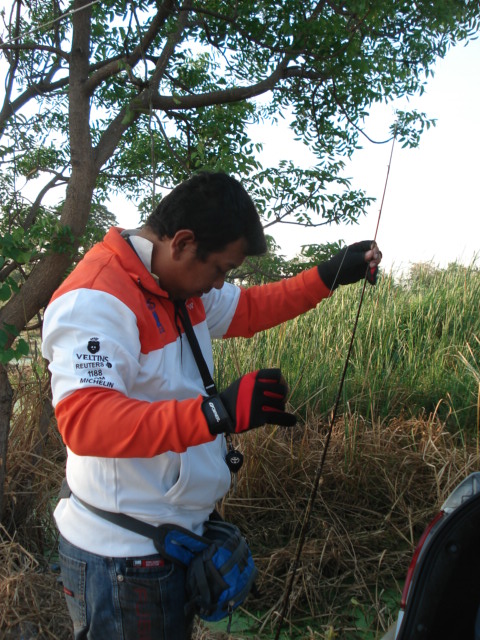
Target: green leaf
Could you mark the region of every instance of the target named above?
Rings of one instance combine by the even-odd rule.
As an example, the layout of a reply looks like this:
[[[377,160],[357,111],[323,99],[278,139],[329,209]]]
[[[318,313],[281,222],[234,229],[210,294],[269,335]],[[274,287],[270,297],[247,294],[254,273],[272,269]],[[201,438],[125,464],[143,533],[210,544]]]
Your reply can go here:
[[[7,301],[10,297],[12,292],[11,288],[7,283],[3,283],[0,287],[0,301]]]
[[[21,338],[17,341],[15,351],[16,357],[21,358],[19,357],[26,356],[27,356],[29,352],[29,346],[27,342],[22,338]]]

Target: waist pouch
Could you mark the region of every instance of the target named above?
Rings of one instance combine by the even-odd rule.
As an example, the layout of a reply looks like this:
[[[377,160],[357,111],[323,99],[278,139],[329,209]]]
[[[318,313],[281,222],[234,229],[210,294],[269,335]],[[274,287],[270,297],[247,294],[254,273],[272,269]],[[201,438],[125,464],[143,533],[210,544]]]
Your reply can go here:
[[[256,592],[255,583],[258,573],[245,537],[235,525],[224,521],[217,515],[205,523],[203,536],[198,535],[178,525],[164,524],[157,527],[136,519],[125,514],[102,510],[86,503],[75,495],[76,500],[92,512],[117,525],[152,539],[158,552],[167,559],[186,568],[186,590],[187,598],[186,611],[192,611],[206,621],[217,621],[231,615],[234,610],[244,602],[250,591]],[[61,497],[68,497],[65,487],[62,487]]]
[[[159,527],[163,541],[164,555],[173,560],[177,559],[187,566],[186,580],[187,606],[204,620],[216,621],[230,615],[246,598],[254,586],[258,573],[246,540],[235,525],[219,520],[210,520],[205,523],[205,530],[203,536],[198,536],[178,526],[165,524]]]

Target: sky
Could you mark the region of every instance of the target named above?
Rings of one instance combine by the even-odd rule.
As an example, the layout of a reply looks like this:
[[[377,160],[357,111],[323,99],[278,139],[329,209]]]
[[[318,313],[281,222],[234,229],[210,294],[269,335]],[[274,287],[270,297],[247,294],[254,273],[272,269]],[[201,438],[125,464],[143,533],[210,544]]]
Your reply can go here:
[[[480,39],[465,45],[461,44],[451,49],[443,60],[438,61],[423,95],[413,100],[375,107],[364,125],[365,132],[375,141],[389,138],[389,126],[394,120],[395,108],[416,108],[437,120],[437,126],[423,133],[418,149],[403,149],[399,143],[395,144],[387,182],[387,176],[392,144],[376,145],[365,139],[362,150],[356,151],[344,174],[349,177],[353,188],[361,188],[377,200],[356,225],[299,229],[290,225],[276,225],[267,229],[280,245],[283,256],[292,257],[300,251],[302,244],[330,242],[344,240],[347,244],[374,237],[383,193],[386,188],[377,237],[377,242],[383,253],[382,266],[386,272],[406,272],[413,263],[426,262],[438,267],[446,267],[451,261],[471,265],[476,254],[480,265],[480,200],[479,195],[480,171]],[[257,127],[254,142],[263,142],[264,148],[260,158],[265,166],[282,158],[295,160],[307,167],[310,161],[306,146],[294,142],[286,124],[277,128],[270,126]],[[138,216],[132,205],[114,207],[120,226],[135,227],[138,223]]]

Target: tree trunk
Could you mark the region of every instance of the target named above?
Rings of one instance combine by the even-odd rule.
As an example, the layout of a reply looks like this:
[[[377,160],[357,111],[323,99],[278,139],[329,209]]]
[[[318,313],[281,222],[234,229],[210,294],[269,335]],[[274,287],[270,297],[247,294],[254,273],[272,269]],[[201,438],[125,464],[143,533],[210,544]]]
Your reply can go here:
[[[8,443],[8,438],[10,426],[10,421],[12,409],[12,402],[13,392],[9,381],[6,367],[0,363],[0,524],[3,518],[4,496],[4,491],[6,472],[6,462]]]

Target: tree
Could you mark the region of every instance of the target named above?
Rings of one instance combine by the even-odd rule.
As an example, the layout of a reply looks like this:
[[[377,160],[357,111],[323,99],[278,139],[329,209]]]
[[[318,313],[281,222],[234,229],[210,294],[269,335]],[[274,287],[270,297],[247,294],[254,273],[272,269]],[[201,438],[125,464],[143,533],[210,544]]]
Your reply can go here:
[[[111,193],[122,193],[146,212],[159,197],[159,186],[169,188],[200,168],[221,169],[240,176],[257,203],[266,225],[282,222],[312,225],[355,221],[370,200],[363,191],[350,191],[348,180],[341,176],[345,160],[360,143],[360,128],[371,104],[420,93],[435,62],[455,42],[470,38],[479,27],[479,4],[469,0],[446,0],[440,4],[425,0],[282,0],[183,0],[73,1],[13,0],[3,14],[4,28],[0,43],[5,69],[5,97],[0,113],[1,156],[0,331],[3,364],[26,351],[20,335],[40,313],[72,264],[113,219],[105,206]],[[294,132],[315,154],[319,162],[307,172],[284,160],[275,167],[262,168],[255,156],[256,145],[247,132],[249,123],[271,123],[280,117],[287,117]],[[423,129],[432,123],[423,113],[397,113],[396,135],[403,144],[416,145]],[[8,432],[8,389],[4,388],[0,421],[0,444]],[[19,186],[19,180],[31,185],[31,202]],[[0,505],[4,455],[0,450]],[[53,192],[61,193],[54,206],[47,204]]]

